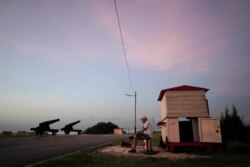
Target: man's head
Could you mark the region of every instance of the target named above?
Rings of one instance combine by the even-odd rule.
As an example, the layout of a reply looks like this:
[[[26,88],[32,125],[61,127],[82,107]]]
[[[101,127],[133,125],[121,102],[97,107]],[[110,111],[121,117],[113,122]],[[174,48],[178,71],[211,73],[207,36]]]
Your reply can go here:
[[[149,119],[145,116],[144,116],[141,118],[139,119],[144,123]]]

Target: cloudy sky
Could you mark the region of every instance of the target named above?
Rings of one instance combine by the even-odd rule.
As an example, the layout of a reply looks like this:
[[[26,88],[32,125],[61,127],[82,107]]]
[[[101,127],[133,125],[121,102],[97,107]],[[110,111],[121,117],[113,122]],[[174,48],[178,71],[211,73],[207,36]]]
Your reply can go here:
[[[111,121],[124,128],[133,128],[134,98],[123,95],[127,93],[134,94],[131,89],[122,48],[113,0],[0,0],[0,130],[28,130],[39,122],[56,118],[60,118],[61,122],[54,125],[59,127],[67,123],[77,120],[83,121],[77,126],[83,129],[100,121]],[[190,85],[204,87],[210,89],[207,93],[211,115],[217,118],[227,105],[231,108],[234,103],[244,120],[250,122],[250,66],[250,0],[117,0],[117,4],[133,86],[138,95],[138,116],[146,115],[157,122],[160,118],[160,108],[157,100],[160,90],[181,85]]]

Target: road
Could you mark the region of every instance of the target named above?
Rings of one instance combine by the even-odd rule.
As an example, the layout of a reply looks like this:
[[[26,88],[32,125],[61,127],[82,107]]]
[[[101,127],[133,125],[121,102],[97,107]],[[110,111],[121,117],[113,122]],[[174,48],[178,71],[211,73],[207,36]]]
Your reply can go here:
[[[28,139],[18,139],[4,140],[0,140],[0,166],[7,167],[15,167],[24,166],[51,158],[59,156],[64,154],[86,149],[102,144],[103,144],[118,140],[121,140],[128,137],[125,135],[121,136],[109,135],[79,135],[81,136],[73,135],[68,136],[59,136],[43,137]]]

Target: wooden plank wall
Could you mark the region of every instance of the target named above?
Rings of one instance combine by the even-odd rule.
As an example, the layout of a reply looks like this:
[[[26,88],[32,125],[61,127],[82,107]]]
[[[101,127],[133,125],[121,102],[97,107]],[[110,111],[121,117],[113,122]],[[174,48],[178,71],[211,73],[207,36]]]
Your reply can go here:
[[[167,105],[166,96],[164,95],[160,104],[161,110],[161,120],[163,120],[167,115],[167,106],[166,108]]]
[[[178,118],[170,118],[166,119],[167,121],[167,129],[166,134],[168,138],[168,141],[171,142],[180,142],[179,127],[179,122]]]
[[[165,113],[167,117],[208,117],[208,108],[207,101],[205,95],[205,91],[201,90],[202,91],[170,91],[165,93],[164,97],[166,98],[165,101],[166,102],[165,107],[165,111],[164,111],[163,106],[160,108],[162,108],[161,112],[166,112]],[[160,114],[163,115],[163,114],[164,113]]]
[[[162,140],[165,144],[166,143],[167,129],[167,127],[165,126],[161,126],[161,132]],[[165,120],[164,122],[166,122]]]

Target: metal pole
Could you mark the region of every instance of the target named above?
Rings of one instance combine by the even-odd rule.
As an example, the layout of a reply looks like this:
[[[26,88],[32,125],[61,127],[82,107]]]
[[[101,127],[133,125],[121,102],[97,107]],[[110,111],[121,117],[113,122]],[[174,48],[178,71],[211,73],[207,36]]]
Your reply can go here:
[[[152,124],[153,134],[154,132],[154,117],[152,117],[152,118],[153,126]]]
[[[136,90],[135,93],[135,122],[134,133],[136,136],[136,99],[137,101],[136,97],[137,99]]]

